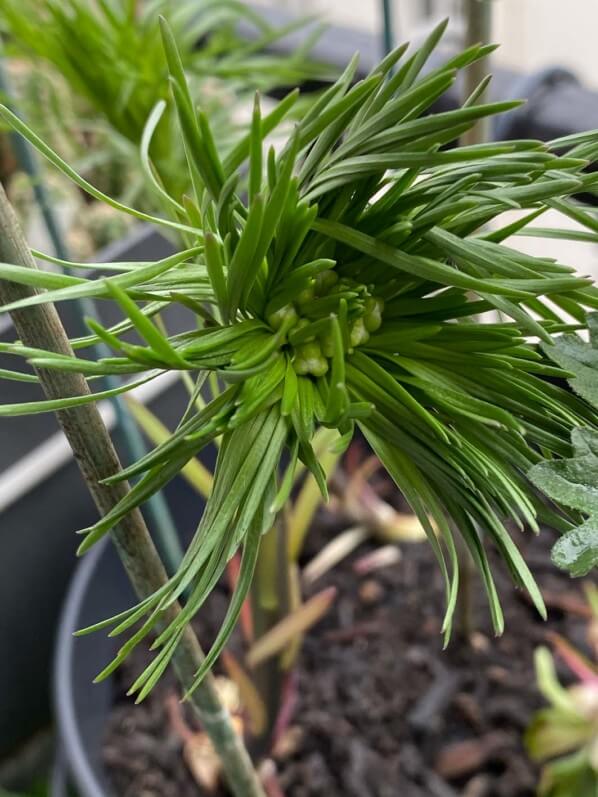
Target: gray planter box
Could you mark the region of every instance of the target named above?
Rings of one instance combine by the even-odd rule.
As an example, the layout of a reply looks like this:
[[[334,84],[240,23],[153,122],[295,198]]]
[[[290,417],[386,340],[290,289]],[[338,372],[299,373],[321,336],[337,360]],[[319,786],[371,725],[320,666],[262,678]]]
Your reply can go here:
[[[50,669],[56,630],[61,607],[77,559],[74,553],[78,542],[74,531],[97,520],[97,514],[53,414],[45,414],[0,420],[0,623],[0,638],[4,641],[0,663],[0,758],[50,718],[49,701]],[[101,253],[100,260],[148,260],[163,257],[171,250],[170,244],[149,227],[140,227],[129,237]],[[167,421],[173,421],[184,397],[184,388],[171,384],[151,400],[152,409]],[[4,403],[35,400],[42,392],[33,384],[3,381],[0,400]],[[58,306],[66,326],[75,329],[75,319],[69,302]],[[6,321],[0,331],[0,341],[14,340],[14,329]],[[18,359],[0,354],[0,367],[15,367]],[[185,327],[184,319],[170,313],[170,327]]]

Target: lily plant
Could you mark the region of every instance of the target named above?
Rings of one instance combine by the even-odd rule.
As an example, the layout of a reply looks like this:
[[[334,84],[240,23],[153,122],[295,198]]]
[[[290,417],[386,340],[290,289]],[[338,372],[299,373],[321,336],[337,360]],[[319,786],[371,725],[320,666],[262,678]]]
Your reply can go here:
[[[105,629],[129,636],[99,677],[106,677],[149,635],[154,658],[130,689],[143,700],[185,643],[188,627],[237,553],[242,555],[229,608],[214,644],[183,688],[191,700],[220,655],[252,590],[255,626],[263,634],[281,615],[268,616],[269,595],[284,609],[290,557],[285,515],[298,467],[306,467],[326,500],[328,488],[319,442],[325,430],[336,455],[345,449],[359,430],[410,505],[426,533],[446,582],[445,640],[449,640],[460,579],[455,541],[459,536],[480,572],[496,633],[505,625],[488,555],[495,550],[517,585],[526,589],[541,616],[546,615],[542,596],[514,538],[526,527],[537,533],[540,521],[566,532],[577,518],[544,503],[526,474],[541,459],[570,457],[572,429],[597,425],[595,410],[561,384],[570,373],[549,358],[554,334],[585,329],[587,308],[598,308],[598,291],[570,265],[520,252],[514,237],[554,206],[587,226],[586,239],[596,241],[598,224],[592,210],[582,208],[575,196],[598,194],[598,175],[587,169],[598,157],[598,132],[544,142],[523,140],[456,147],[456,142],[479,120],[514,109],[518,102],[479,103],[486,78],[458,109],[434,112],[435,103],[454,85],[459,71],[487,56],[492,46],[474,45],[432,69],[427,64],[445,29],[443,22],[413,54],[405,44],[392,52],[365,78],[356,82],[357,57],[298,121],[284,144],[275,149],[267,141],[293,110],[299,91],[292,91],[266,114],[256,96],[250,129],[224,157],[220,157],[208,116],[198,109],[170,26],[161,22],[171,95],[150,113],[139,149],[146,173],[170,214],[164,218],[138,211],[103,194],[84,179],[7,108],[0,115],[82,190],[124,212],[180,234],[186,247],[163,260],[143,263],[83,264],[64,262],[35,251],[35,256],[68,270],[67,275],[7,262],[0,265],[0,281],[37,289],[1,307],[15,316],[85,296],[117,304],[123,319],[109,328],[90,318],[88,335],[70,340],[71,352],[20,340],[2,346],[4,352],[28,360],[35,373],[4,370],[2,377],[45,381],[49,374],[80,375],[93,390],[95,380],[107,374],[125,378],[119,388],[0,407],[1,417],[51,411],[67,412],[176,371],[192,386],[177,427],[143,458],[102,480],[106,490],[137,478],[93,526],[82,530],[81,554],[122,523],[212,443],[220,446],[211,491],[195,534],[176,571],[132,608],[81,632]],[[185,155],[190,192],[171,194],[151,153],[152,134],[166,106],[178,123],[178,156]],[[174,304],[193,311],[187,331],[170,335],[160,314]],[[88,353],[100,340],[112,349],[111,356],[95,358]],[[72,275],[82,269],[98,269],[97,279]]]

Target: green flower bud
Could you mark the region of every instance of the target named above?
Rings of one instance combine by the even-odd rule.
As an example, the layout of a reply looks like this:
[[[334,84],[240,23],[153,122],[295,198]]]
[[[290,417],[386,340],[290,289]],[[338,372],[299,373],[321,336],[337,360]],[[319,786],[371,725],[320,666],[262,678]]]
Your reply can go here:
[[[328,269],[317,274],[315,278],[315,290],[318,295],[325,295],[338,281],[338,276],[335,270]]]
[[[314,288],[311,284],[310,286],[304,289],[297,295],[296,302],[301,306],[313,301],[315,294]]]
[[[301,369],[306,368],[307,372],[315,376],[323,376],[328,370],[328,363],[325,357],[322,356],[322,352],[319,344],[316,340],[298,346],[296,350],[296,361]],[[295,365],[295,369],[299,374],[303,371],[298,371]]]
[[[350,343],[352,347],[356,347],[365,343],[369,340],[369,333],[365,326],[363,318],[357,318],[354,322],[351,328],[350,335]]]
[[[308,362],[302,357],[296,355],[293,362],[293,367],[295,371],[298,375],[306,375],[309,373],[308,366]]]
[[[363,320],[366,330],[370,333],[377,331],[380,327],[382,323],[382,313],[384,305],[383,300],[369,296],[366,300],[365,304]]]
[[[278,330],[287,319],[298,320],[298,314],[292,304],[288,304],[277,311],[271,314],[267,317],[267,321],[274,330]]]
[[[297,349],[300,355],[305,359],[318,358],[322,356],[320,345],[316,340],[304,343],[298,346]]]
[[[310,360],[310,372],[313,376],[318,377],[324,376],[328,372],[329,368],[328,360],[323,357],[319,357],[321,358]]]

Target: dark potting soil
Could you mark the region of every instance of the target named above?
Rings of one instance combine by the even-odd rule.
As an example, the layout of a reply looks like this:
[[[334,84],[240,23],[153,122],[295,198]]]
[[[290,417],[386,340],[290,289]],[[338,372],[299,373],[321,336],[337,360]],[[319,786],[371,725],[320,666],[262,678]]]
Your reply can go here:
[[[475,631],[469,645],[454,640],[444,652],[440,632],[444,588],[428,544],[402,545],[402,561],[360,577],[352,567],[364,548],[314,585],[313,592],[333,584],[338,590],[336,601],[326,617],[307,635],[299,661],[296,711],[277,765],[280,794],[290,797],[533,797],[539,772],[525,754],[521,737],[534,711],[542,704],[534,682],[533,655],[535,647],[546,642],[547,632],[556,631],[583,646],[585,626],[582,585],[555,570],[548,557],[553,534],[546,530],[538,538],[526,533],[517,539],[544,593],[549,609],[549,621],[544,624],[521,591],[514,589],[503,566],[494,568],[505,615],[506,630],[502,638],[494,638],[480,585],[476,582]],[[172,704],[178,705],[176,683],[167,675],[142,706],[134,706],[124,691],[148,660],[141,651],[131,658],[116,679],[115,705],[105,739],[104,757],[117,797],[193,797],[201,793],[183,759],[181,735],[172,719]],[[225,588],[216,591],[199,619],[198,630],[205,646],[212,640],[227,605]],[[307,558],[315,553],[330,532],[320,529],[308,543]],[[198,727],[188,707],[180,708],[190,729]]]

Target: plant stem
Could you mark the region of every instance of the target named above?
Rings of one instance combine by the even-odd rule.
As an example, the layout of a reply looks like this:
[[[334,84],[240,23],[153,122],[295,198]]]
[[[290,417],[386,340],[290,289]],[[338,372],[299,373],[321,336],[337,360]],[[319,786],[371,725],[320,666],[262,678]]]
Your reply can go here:
[[[466,47],[479,43],[488,44],[492,34],[492,0],[463,0],[465,21],[466,25],[465,42]],[[473,92],[488,73],[489,62],[487,57],[472,63],[464,72],[463,100],[467,99]],[[490,121],[488,117],[480,120],[462,136],[463,145],[472,145],[485,142],[490,139]],[[486,91],[478,98],[478,102],[485,102]]]
[[[251,594],[254,635],[256,640],[260,638],[278,623],[288,609],[288,598],[287,589],[289,564],[287,560],[284,521],[280,518],[273,528],[262,536]],[[256,667],[252,674],[255,685],[259,692],[267,712],[267,723],[262,734],[254,740],[252,749],[256,755],[261,756],[268,752],[281,704],[284,676],[281,666],[281,655],[272,656]]]
[[[101,480],[120,471],[120,461],[95,403],[55,413],[67,438],[89,490],[100,512],[105,515],[130,489],[124,481],[109,486],[101,484]],[[258,777],[241,739],[233,728],[228,713],[219,700],[212,678],[209,674],[190,699],[223,764],[224,772],[232,791],[236,797],[265,797]],[[167,576],[139,509],[135,509],[112,530],[112,539],[138,597],[143,598],[157,590],[165,583]],[[72,356],[73,352],[55,307],[50,303],[15,311],[11,315],[18,335],[25,345]],[[0,186],[0,260],[25,267],[36,268],[12,207]],[[89,388],[83,376],[76,373],[39,369],[37,373],[46,396],[51,399],[90,394]],[[176,650],[173,660],[175,671],[185,692],[204,658],[193,630],[188,626]],[[4,304],[33,295],[36,290],[0,280],[0,301]],[[166,620],[170,623],[180,611],[180,606],[173,606]]]

